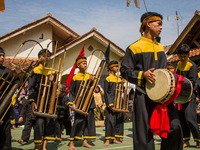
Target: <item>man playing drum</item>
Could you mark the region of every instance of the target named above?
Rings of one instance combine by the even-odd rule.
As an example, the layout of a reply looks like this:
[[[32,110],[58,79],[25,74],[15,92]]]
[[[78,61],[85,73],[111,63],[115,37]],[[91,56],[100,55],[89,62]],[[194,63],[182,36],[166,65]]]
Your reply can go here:
[[[200,148],[200,135],[199,128],[197,124],[196,109],[197,106],[196,101],[196,96],[198,96],[197,88],[199,83],[199,80],[197,71],[197,67],[195,63],[193,61],[189,60],[189,54],[190,48],[187,44],[183,44],[177,49],[177,53],[180,60],[177,65],[177,74],[182,75],[190,80],[193,86],[193,91],[194,91],[190,101],[184,104],[182,104],[182,109],[179,110],[179,116],[183,132],[183,137],[184,143],[183,147],[188,147],[190,146],[189,142],[190,138],[190,132],[191,130],[194,140],[195,142],[196,140],[196,147],[199,148]]]
[[[143,14],[141,18],[141,22],[140,33],[142,34],[141,39],[130,45],[127,49],[120,68],[121,73],[122,77],[129,81],[137,85],[135,96],[134,104],[133,117],[133,134],[134,150],[154,150],[155,148],[152,130],[151,131],[150,124],[150,119],[152,115],[153,111],[157,105],[157,103],[153,102],[146,94],[144,91],[144,87],[146,80],[152,84],[155,82],[156,78],[155,74],[152,72],[156,69],[162,69],[167,68],[167,61],[165,53],[162,45],[155,41],[155,37],[159,36],[161,32],[162,28],[162,15],[152,12],[148,12]],[[167,132],[167,138],[162,138],[161,147],[162,150],[177,150],[182,149],[182,136],[180,123],[174,106],[172,103],[167,106],[168,110],[169,121],[170,131]]]

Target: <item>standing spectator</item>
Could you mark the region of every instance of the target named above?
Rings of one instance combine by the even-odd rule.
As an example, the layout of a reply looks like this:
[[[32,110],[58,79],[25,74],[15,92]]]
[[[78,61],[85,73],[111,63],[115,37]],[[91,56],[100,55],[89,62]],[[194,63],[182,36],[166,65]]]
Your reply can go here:
[[[26,96],[25,98],[24,96],[24,101],[20,114],[19,123],[23,122],[23,121],[25,122],[23,132],[22,130],[22,134],[21,139],[18,139],[17,142],[21,144],[24,144],[24,142],[28,142],[30,137],[32,127],[33,127],[35,122],[35,118],[31,109],[31,106],[28,99],[28,96]],[[28,92],[27,93],[28,95]]]

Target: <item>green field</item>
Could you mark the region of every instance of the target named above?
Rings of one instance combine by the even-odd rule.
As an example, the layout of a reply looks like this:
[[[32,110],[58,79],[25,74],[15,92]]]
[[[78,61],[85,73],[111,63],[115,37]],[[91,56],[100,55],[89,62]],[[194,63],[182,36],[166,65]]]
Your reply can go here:
[[[107,147],[103,146],[104,140],[104,136],[105,132],[104,131],[104,127],[98,127],[96,128],[97,138],[93,143],[94,145],[94,147],[89,150],[110,150],[115,149],[122,150],[131,150],[133,149],[132,130],[132,124],[130,123],[125,123],[124,135],[124,139],[122,143],[123,144],[111,144]],[[33,132],[32,130],[31,137],[29,143],[28,143],[24,145],[21,145],[15,141],[20,138],[23,128],[21,127],[14,130],[12,128],[12,144],[13,150],[31,150],[34,148],[33,137]],[[61,143],[57,143],[52,141],[49,141],[47,145],[47,150],[64,150],[68,149],[69,137],[64,135],[62,137],[63,141]],[[81,147],[82,143],[81,141],[77,141],[75,144],[78,150],[88,150],[88,148],[85,148]],[[191,147],[183,149],[186,150],[192,150],[196,149],[195,146],[195,144],[193,140],[190,141]],[[158,150],[160,149],[160,145],[158,144],[156,144],[156,150]],[[158,138],[160,137],[156,136],[157,139],[160,139]]]

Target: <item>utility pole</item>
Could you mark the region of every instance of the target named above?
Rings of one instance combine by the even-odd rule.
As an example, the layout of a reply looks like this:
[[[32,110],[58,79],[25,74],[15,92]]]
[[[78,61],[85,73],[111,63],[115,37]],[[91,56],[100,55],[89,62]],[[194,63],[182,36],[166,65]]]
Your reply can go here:
[[[176,10],[176,15],[177,27],[177,33],[179,37],[179,21],[180,17],[178,16],[178,12]]]
[[[147,7],[145,1],[146,0],[143,0],[146,11],[147,12],[148,12]]]

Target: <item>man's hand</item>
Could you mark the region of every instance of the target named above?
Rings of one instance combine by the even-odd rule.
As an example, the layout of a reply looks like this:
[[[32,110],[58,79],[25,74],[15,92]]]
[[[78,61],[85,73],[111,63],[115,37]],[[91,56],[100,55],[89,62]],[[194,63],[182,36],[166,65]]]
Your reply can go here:
[[[32,112],[35,112],[33,111],[37,110],[37,106],[35,102],[32,102],[31,105]]]
[[[121,82],[123,85],[126,81],[124,78],[122,78]]]
[[[153,73],[154,69],[155,68],[152,68],[148,70],[144,73],[144,78],[149,82],[152,84],[153,83],[156,81],[156,77],[155,79],[156,75]]]
[[[196,113],[199,114],[200,114],[200,110],[197,110]]]
[[[68,105],[69,108],[72,108],[72,105]]]
[[[91,74],[90,75],[90,79],[93,81],[95,78],[95,76]]]
[[[199,103],[200,101],[199,97],[196,97],[196,102]]]
[[[115,112],[114,109],[114,107],[109,107],[111,111]]]
[[[18,120],[19,123],[23,122],[23,117],[20,117]]]
[[[52,82],[54,81],[54,76],[51,74],[49,77],[49,81]]]

